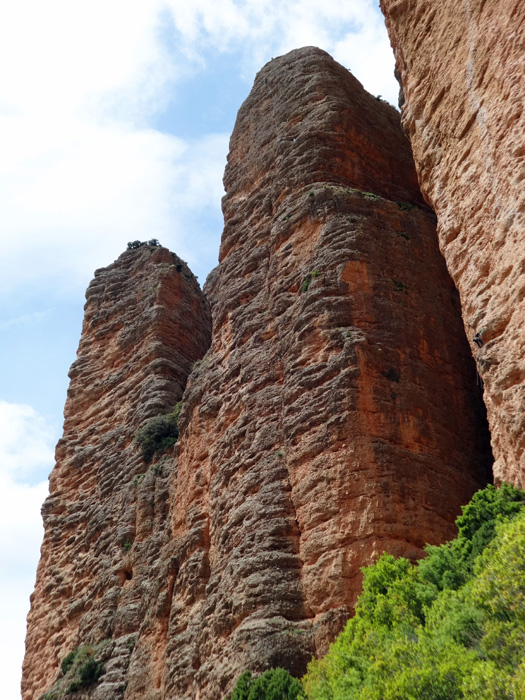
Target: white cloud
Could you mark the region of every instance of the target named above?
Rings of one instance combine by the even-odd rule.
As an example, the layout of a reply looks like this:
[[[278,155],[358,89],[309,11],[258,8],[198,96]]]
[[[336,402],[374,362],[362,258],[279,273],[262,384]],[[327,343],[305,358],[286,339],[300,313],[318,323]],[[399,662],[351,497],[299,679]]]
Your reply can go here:
[[[202,57],[203,50],[213,49],[220,52],[240,50],[244,57],[245,74],[251,76],[273,55],[277,56],[298,47],[312,45],[320,46],[349,68],[371,93],[377,94],[378,87],[385,98],[396,104],[398,88],[393,75],[394,61],[383,19],[375,0],[326,0],[321,3],[317,0],[268,0],[264,3],[259,0],[215,0],[194,0],[190,3],[182,3],[177,0],[164,0],[170,9],[174,23],[180,35],[187,54],[193,58]]]
[[[30,406],[0,401],[0,464],[1,474],[14,481],[27,480],[32,474],[53,463],[55,430]],[[2,510],[0,518],[5,517]]]
[[[191,208],[213,207],[219,211],[228,135],[209,135],[192,144],[152,129],[128,130],[116,124],[94,127],[69,121],[68,128],[54,138],[47,149],[36,156],[19,157],[16,173],[0,175],[0,210],[6,223],[2,235],[3,254],[0,260],[0,291],[35,284],[49,284],[67,291],[71,285],[76,285],[78,293],[82,293],[96,268],[109,263],[123,251],[128,240],[155,238],[179,251],[191,247],[191,238],[188,223]],[[13,158],[31,124],[19,121],[12,133],[7,154]],[[35,166],[35,157],[44,164]]]
[[[0,10],[0,137],[0,213],[3,256],[0,261],[0,292],[35,285],[82,291],[91,277],[94,269],[113,260],[130,240],[155,237],[187,257],[195,238],[188,226],[192,220],[191,209],[213,207],[219,211],[227,137],[206,135],[191,144],[147,126],[151,118],[177,88],[177,78],[205,69],[206,60],[213,61],[213,52],[241,52],[243,73],[250,79],[268,58],[304,44],[320,45],[349,67],[374,92],[394,101],[396,89],[384,74],[391,73],[392,59],[385,30],[374,0],[267,0],[213,0],[93,0],[88,2],[23,0],[3,4]],[[168,46],[166,28],[169,13],[177,29],[176,45]],[[183,62],[184,54],[193,60]],[[212,151],[208,160],[202,154]]]
[[[162,61],[163,48],[157,37],[160,3],[155,0],[92,0],[88,2],[64,0],[49,0],[43,3],[38,0],[19,0],[15,3],[3,3],[0,12],[0,83],[4,103],[17,113],[37,111],[41,114],[66,114],[90,106],[90,100],[97,101],[104,94],[127,87],[134,100],[141,100],[141,90],[147,90],[153,77],[154,83],[168,78],[172,67]]]
[[[29,609],[29,597],[34,586],[35,574],[43,532],[40,514],[40,507],[48,491],[47,481],[44,477],[53,465],[53,446],[56,439],[55,430],[29,406],[0,401],[0,618],[2,622],[2,633],[0,641],[0,658],[6,669],[2,674],[2,695],[10,700],[19,697],[20,670],[24,651],[25,626],[23,622]]]
[[[15,327],[21,327],[32,326],[46,319],[49,314],[49,310],[47,309],[43,311],[37,311],[12,317],[4,321],[0,321],[0,332]]]

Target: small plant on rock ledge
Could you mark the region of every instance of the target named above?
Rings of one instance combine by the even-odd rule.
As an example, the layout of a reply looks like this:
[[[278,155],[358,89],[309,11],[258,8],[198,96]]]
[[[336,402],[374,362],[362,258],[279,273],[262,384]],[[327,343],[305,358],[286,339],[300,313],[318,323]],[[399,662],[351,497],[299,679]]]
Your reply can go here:
[[[401,201],[395,201],[399,208],[400,209],[405,211],[409,211],[413,209],[415,205],[413,205],[409,203]]]
[[[394,291],[396,292],[407,293],[408,291],[408,287],[402,282],[394,280],[392,280],[394,284]]]
[[[172,412],[158,415],[152,418],[140,429],[136,432],[134,442],[141,447],[143,459],[147,462],[150,462],[154,456],[160,454],[177,442],[179,434],[178,427],[178,420],[181,408],[181,402],[178,402]]]
[[[137,249],[141,247],[148,246],[157,247],[161,245],[159,241],[153,238],[147,241],[141,241],[137,240],[130,242],[128,242],[127,246],[127,250],[133,250]]]
[[[300,292],[303,293],[307,291],[313,279],[319,276],[321,272],[317,269],[309,273],[308,273],[304,279],[301,287]]]

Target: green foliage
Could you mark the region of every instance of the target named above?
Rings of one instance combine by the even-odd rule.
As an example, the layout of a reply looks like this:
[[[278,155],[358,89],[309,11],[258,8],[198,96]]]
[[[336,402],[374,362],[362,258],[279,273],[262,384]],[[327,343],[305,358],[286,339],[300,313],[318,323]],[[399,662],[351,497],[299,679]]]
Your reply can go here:
[[[127,246],[127,250],[132,250],[137,249],[144,246],[149,246],[156,247],[160,246],[160,242],[154,238],[147,241],[142,241],[137,240],[130,242],[128,242]]]
[[[62,660],[61,665],[61,669],[63,674],[65,675],[73,665],[77,655],[79,649],[74,649]]]
[[[135,443],[141,447],[143,459],[149,463],[155,455],[159,455],[168,448],[174,445],[178,439],[178,420],[182,404],[179,401],[171,413],[158,415],[152,418],[140,429],[135,434]]]
[[[504,484],[499,490],[490,486],[476,494],[457,521],[459,533],[456,539],[440,547],[427,547],[427,557],[414,566],[408,560],[384,554],[374,566],[364,568],[363,592],[356,605],[356,613],[322,659],[312,661],[303,680],[304,691],[310,700],[470,700],[525,700],[525,525],[524,492]]]
[[[62,674],[58,679],[51,690],[43,696],[43,700],[58,700],[97,683],[103,671],[103,663],[100,659],[100,653],[109,640],[105,640],[96,646],[88,645],[80,646],[72,650],[61,662],[61,668]]]
[[[300,291],[302,293],[306,292],[311,284],[312,280],[320,275],[320,271],[316,269],[310,273],[308,273],[303,281]]]
[[[405,202],[399,201],[394,202],[398,205],[399,209],[406,211],[410,211],[410,210],[414,209],[414,205]]]
[[[504,483],[499,489],[489,486],[485,489],[476,493],[470,503],[463,508],[463,512],[456,522],[459,532],[459,539],[464,542],[463,558],[470,574],[475,559],[486,547],[494,537],[497,524],[510,517],[514,516],[521,511],[525,502],[525,495],[522,491]]]
[[[95,661],[95,658],[89,657],[79,668],[78,672],[79,674],[79,682],[82,687],[88,686],[97,682],[102,672],[102,664]]]
[[[253,679],[250,671],[245,671],[239,678],[228,700],[296,700],[303,697],[301,684],[297,679],[293,677],[285,670],[281,668],[277,668],[268,670],[258,677]]]
[[[382,373],[382,376],[389,380],[394,382],[399,383],[400,379],[400,377],[398,373],[394,368],[390,368]]]

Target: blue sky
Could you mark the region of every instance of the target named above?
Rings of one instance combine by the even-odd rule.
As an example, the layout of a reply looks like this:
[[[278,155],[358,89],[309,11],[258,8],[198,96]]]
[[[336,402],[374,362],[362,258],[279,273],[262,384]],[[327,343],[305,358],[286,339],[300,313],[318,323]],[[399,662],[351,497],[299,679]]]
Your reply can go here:
[[[85,290],[96,268],[111,264],[130,240],[156,238],[187,261],[201,283],[216,264],[222,225],[220,202],[228,142],[238,108],[248,94],[256,72],[271,58],[303,45],[319,45],[354,73],[369,91],[397,103],[392,55],[377,0],[188,0],[16,0],[0,7],[0,400],[0,617],[2,624],[0,659],[3,699],[18,699],[25,624],[42,535],[40,505],[47,492],[47,476],[53,465],[54,446],[60,437],[69,366],[74,360],[81,327]]]

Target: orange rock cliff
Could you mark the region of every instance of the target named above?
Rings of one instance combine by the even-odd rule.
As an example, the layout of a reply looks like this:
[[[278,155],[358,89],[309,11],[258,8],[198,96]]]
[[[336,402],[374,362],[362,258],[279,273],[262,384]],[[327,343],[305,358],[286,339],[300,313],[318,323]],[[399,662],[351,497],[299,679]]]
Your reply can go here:
[[[35,700],[47,692],[60,699],[67,689],[60,663],[71,650],[89,648],[103,666],[97,682],[77,690],[77,697],[110,700],[222,699],[242,670],[283,666],[299,676],[312,654],[323,653],[350,615],[360,588],[360,569],[384,550],[417,559],[426,542],[439,543],[455,535],[454,519],[473,493],[491,479],[489,438],[475,367],[463,327],[459,298],[439,250],[434,214],[421,196],[409,146],[395,109],[366,93],[355,78],[320,49],[297,50],[264,66],[236,120],[225,176],[224,229],[218,267],[210,274],[203,295],[187,266],[164,248],[144,246],[124,253],[112,266],[98,272],[89,288],[85,320],[66,405],[64,430],[44,510],[45,535],[29,619],[23,683],[23,700]],[[148,468],[132,436],[152,415],[169,412],[181,397],[189,374],[179,419],[179,442]]]
[[[525,117],[524,106],[525,78],[525,3],[521,0],[441,0],[432,4],[426,0],[381,0],[404,94],[401,119],[412,146],[422,191],[437,215],[440,246],[461,298],[465,328],[469,339],[482,330],[483,347],[472,346],[485,387],[484,393],[492,439],[495,482],[507,481],[525,488],[525,354],[522,349],[525,324]]]

